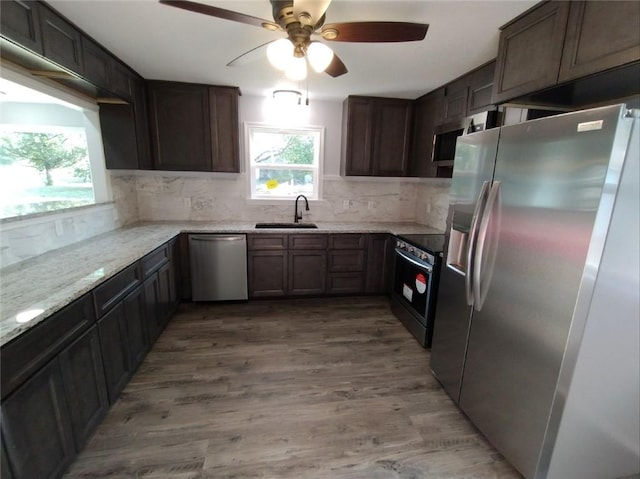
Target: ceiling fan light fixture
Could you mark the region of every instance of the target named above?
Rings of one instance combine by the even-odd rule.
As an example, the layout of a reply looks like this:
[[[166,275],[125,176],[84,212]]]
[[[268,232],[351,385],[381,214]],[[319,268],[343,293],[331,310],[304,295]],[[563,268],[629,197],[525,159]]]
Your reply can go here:
[[[278,70],[286,71],[294,58],[294,45],[288,38],[282,38],[269,44],[267,48],[267,56],[270,63]]]
[[[292,57],[285,71],[285,75],[289,80],[297,81],[305,79],[307,75],[307,67],[305,57]]]
[[[333,51],[329,47],[322,43],[314,41],[310,43],[307,49],[307,58],[312,68],[319,73],[325,71],[332,61],[334,56]]]

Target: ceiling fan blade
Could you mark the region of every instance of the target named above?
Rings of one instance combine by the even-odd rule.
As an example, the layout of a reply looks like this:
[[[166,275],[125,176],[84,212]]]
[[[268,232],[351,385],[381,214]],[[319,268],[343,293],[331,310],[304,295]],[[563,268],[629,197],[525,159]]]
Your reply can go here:
[[[271,21],[220,8],[195,2],[184,0],[159,0],[159,3],[193,12],[233,21],[266,28],[270,30],[283,30],[280,26]]]
[[[424,24],[401,22],[384,22],[375,21],[371,22],[334,23],[322,26],[322,37],[326,40],[332,41],[355,42],[399,42],[418,41],[424,39],[428,28],[428,24]]]
[[[274,42],[278,40],[273,40],[257,46],[243,53],[226,64],[226,66],[231,67],[240,66],[251,62],[259,59],[259,57],[256,53],[261,49]]]
[[[331,0],[293,0],[293,10],[295,17],[299,19],[304,24],[304,18],[309,18],[310,22],[305,24],[316,26],[325,13],[331,2]],[[299,15],[304,13],[308,14],[301,17]]]
[[[329,65],[325,70],[327,74],[334,78],[342,75],[348,72],[347,68],[339,57],[334,53],[332,61]]]

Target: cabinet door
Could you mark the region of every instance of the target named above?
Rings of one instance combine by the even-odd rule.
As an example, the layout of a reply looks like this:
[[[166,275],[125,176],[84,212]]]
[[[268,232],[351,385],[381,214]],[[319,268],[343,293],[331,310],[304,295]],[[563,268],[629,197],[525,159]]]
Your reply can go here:
[[[437,177],[437,172],[436,164],[432,161],[433,153],[435,128],[442,118],[442,107],[444,95],[444,89],[439,89],[417,100],[414,109],[414,128],[412,138],[412,145],[410,167],[410,175],[418,177]]]
[[[116,60],[112,58],[110,63],[109,86],[109,90],[120,98],[130,101],[132,97],[132,84],[134,80],[133,75],[127,67]]]
[[[15,476],[12,474],[7,455],[5,447],[6,443],[5,439],[0,439],[0,477],[3,479],[13,479]]]
[[[288,278],[288,293],[291,295],[321,295],[326,293],[326,270],[327,255],[326,251],[316,250],[310,250],[306,251],[298,250],[289,251]]]
[[[329,273],[327,280],[327,294],[362,294],[364,291],[364,272],[343,272],[341,273]]]
[[[468,97],[467,102],[466,115],[472,115],[489,110],[492,106],[491,100],[496,62],[493,61],[471,73],[469,80]]]
[[[81,36],[79,31],[71,24],[63,19],[49,8],[42,6],[40,11],[41,15],[41,25],[44,56],[48,59],[80,75],[84,74],[81,52]]]
[[[240,172],[239,149],[238,118],[238,89],[230,88],[210,87],[209,92],[209,102],[211,129],[212,164],[214,172]]]
[[[212,171],[211,142],[208,90],[206,86],[169,82],[149,82],[149,101],[151,145],[155,168],[159,170],[204,171]]]
[[[466,76],[445,86],[442,123],[446,123],[459,120],[466,116],[467,112],[467,104],[469,80]]]
[[[57,478],[63,474],[75,455],[71,426],[58,359],[56,357],[13,393],[2,405],[2,433],[11,470],[16,479]]]
[[[137,140],[136,135],[136,121],[134,115],[134,110],[132,106],[128,104],[102,104],[99,111],[105,161],[107,169],[139,169]]]
[[[82,54],[84,67],[84,77],[97,86],[108,91],[109,83],[109,74],[111,67],[111,57],[108,52],[99,45],[83,35],[81,39]]]
[[[105,416],[108,409],[107,393],[98,332],[95,325],[69,346],[62,351],[59,357],[64,387],[69,408],[72,429],[77,450],[81,450],[94,430]]]
[[[171,263],[167,262],[157,271],[158,279],[159,301],[159,315],[162,327],[163,329],[174,311],[174,307],[176,303],[175,280]]]
[[[376,108],[373,160],[372,158],[373,174],[377,176],[406,176],[408,172],[411,126],[413,109],[412,101],[396,99],[377,99]]]
[[[43,50],[40,26],[40,7],[38,2],[32,1],[4,0],[0,2],[0,15],[1,35],[40,55],[43,55]]]
[[[366,273],[366,284],[365,289],[367,293],[386,293],[390,292],[390,288],[392,271],[392,262],[393,258],[392,251],[392,237],[387,234],[370,234],[368,244],[368,255]]]
[[[129,356],[132,372],[142,362],[148,350],[149,345],[145,313],[145,307],[144,288],[141,286],[131,293],[124,299],[123,303],[127,333],[128,347],[130,356]]]
[[[252,298],[285,296],[287,291],[287,251],[283,250],[257,250],[255,251],[248,251],[248,278],[249,296]]]
[[[351,97],[346,100],[343,107],[346,113],[346,117],[343,122],[344,133],[346,136],[343,140],[343,149],[342,158],[343,164],[342,169],[345,175],[350,176],[366,176],[371,175],[371,170],[373,134],[373,126],[374,114],[372,101],[367,98]]]
[[[126,326],[123,304],[121,302],[98,322],[98,327],[109,401],[112,405],[117,399],[119,394],[126,384],[130,376],[131,370],[130,364]]]
[[[151,169],[152,165],[151,150],[149,132],[149,119],[147,111],[147,94],[145,82],[141,78],[137,78],[132,81],[132,98],[133,112],[135,127],[135,134],[137,150],[137,168],[142,169]]]
[[[160,295],[158,275],[154,274],[146,279],[143,285],[144,291],[145,313],[149,342],[151,344],[155,342],[162,330],[162,322],[160,312]]]
[[[640,60],[640,1],[609,1],[605,2],[583,1],[573,1],[570,8],[568,24],[559,77],[559,81],[567,81],[635,61]]]
[[[555,1],[544,4],[505,27],[501,32],[497,59],[496,74],[492,98],[492,103],[497,104],[556,84],[560,65],[569,9],[569,2]]]

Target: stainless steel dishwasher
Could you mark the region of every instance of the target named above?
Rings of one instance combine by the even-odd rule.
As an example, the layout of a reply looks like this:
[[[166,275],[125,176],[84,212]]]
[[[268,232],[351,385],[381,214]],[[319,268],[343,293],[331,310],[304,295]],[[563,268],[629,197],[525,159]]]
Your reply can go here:
[[[247,267],[246,236],[237,234],[190,234],[189,239],[192,291],[192,301],[248,300],[247,279]]]

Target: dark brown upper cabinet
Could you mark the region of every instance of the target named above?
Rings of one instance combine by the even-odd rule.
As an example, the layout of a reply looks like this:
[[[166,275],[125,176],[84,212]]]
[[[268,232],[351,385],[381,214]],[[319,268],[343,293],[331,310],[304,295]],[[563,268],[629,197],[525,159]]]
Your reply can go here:
[[[443,115],[442,110],[444,95],[444,88],[440,88],[425,95],[417,99],[414,106],[414,117],[410,163],[410,176],[421,177],[437,177],[437,165],[432,161],[434,136],[436,127],[441,121]]]
[[[500,35],[493,95],[493,103],[499,103],[556,84],[558,69],[562,55],[563,42],[569,10],[569,2],[558,1],[545,3],[515,20],[503,28]]]
[[[36,53],[43,55],[43,49],[40,25],[40,4],[34,1],[4,0],[0,2],[0,23],[2,36],[7,38]]]
[[[469,86],[467,98],[466,112],[466,116],[472,115],[495,108],[492,102],[492,92],[494,80],[496,61],[494,60],[485,64],[473,71],[469,75]]]
[[[464,76],[448,84],[444,88],[444,100],[442,114],[443,112],[441,124],[459,120],[466,116],[467,108],[467,102],[469,87],[469,78]]]
[[[101,46],[87,37],[82,35],[81,40],[82,53],[84,64],[84,77],[96,86],[107,89],[109,84],[109,79],[112,59],[109,53]]]
[[[347,176],[406,176],[408,172],[410,140],[410,135],[412,127],[413,101],[401,99],[374,97],[350,96],[343,103],[343,132],[341,172]]]
[[[44,57],[80,75],[84,75],[82,57],[81,36],[80,32],[70,23],[65,20],[52,10],[43,5],[40,9],[41,27]]]
[[[624,1],[596,2],[580,1],[553,1],[542,3],[504,26],[501,31],[493,93],[493,103],[500,103],[554,86],[560,83],[575,79],[640,60],[640,3]]]
[[[605,2],[581,1],[571,3],[568,23],[559,75],[559,82],[567,81],[635,61],[640,60],[640,1],[609,1]]]
[[[237,104],[238,88],[212,87],[207,85],[158,81],[152,81],[148,83],[151,144],[155,169],[162,170],[197,171],[239,171],[238,140],[238,115]],[[230,98],[235,94],[235,100]]]

